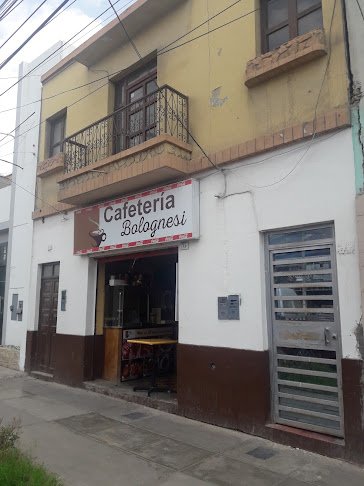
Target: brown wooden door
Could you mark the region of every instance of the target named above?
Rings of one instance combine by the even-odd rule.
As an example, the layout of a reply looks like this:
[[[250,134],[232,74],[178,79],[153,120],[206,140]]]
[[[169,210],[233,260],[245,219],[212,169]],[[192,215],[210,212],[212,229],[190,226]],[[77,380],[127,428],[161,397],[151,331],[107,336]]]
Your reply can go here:
[[[56,332],[57,322],[58,293],[59,289],[59,263],[43,264],[42,271],[42,277],[40,297],[39,325],[38,330],[37,363],[37,370],[47,373],[53,373],[54,344],[54,340]]]

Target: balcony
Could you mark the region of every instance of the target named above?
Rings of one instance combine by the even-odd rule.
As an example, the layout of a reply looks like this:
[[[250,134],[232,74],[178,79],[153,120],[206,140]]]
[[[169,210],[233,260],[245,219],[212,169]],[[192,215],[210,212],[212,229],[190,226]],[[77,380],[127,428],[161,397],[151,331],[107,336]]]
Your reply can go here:
[[[183,178],[188,172],[188,162],[191,157],[192,148],[189,144],[188,129],[188,98],[169,86],[165,86],[148,94],[67,138],[63,141],[64,163],[64,173],[57,180],[59,185],[58,202],[77,205],[89,203]]]

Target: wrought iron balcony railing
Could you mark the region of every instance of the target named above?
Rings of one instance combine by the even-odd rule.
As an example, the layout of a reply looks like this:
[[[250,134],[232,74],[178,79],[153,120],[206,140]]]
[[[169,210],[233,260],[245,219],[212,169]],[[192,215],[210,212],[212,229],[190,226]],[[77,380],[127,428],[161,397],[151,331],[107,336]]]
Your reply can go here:
[[[188,143],[188,98],[169,86],[164,86],[159,89],[148,94],[119,109],[110,115],[66,138],[63,142],[63,152],[65,152],[65,172],[68,173],[90,165],[96,162],[135,146],[162,134],[169,134],[181,141]]]

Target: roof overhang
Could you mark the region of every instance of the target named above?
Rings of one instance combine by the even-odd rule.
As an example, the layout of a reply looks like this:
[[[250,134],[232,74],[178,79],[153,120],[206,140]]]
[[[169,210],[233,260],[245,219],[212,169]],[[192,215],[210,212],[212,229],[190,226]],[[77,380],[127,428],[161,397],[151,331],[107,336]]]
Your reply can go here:
[[[45,83],[69,65],[75,62],[79,62],[87,67],[91,67],[115,49],[129,41],[117,18],[113,20],[80,46],[73,51],[61,61],[48,71],[41,78],[41,82]],[[186,0],[137,0],[134,4],[120,14],[119,17],[130,37],[133,38],[144,28],[150,25]]]

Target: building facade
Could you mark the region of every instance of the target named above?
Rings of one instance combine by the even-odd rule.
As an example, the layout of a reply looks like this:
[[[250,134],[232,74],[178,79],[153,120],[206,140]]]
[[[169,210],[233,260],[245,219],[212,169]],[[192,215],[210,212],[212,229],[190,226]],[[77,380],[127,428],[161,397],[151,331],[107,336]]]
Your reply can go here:
[[[178,339],[178,347],[158,349],[158,370],[177,376],[176,412],[192,418],[262,436],[280,442],[361,463],[364,456],[362,358],[358,350],[356,330],[360,322],[361,306],[353,137],[351,127],[349,91],[350,84],[343,3],[338,0],[280,2],[251,0],[245,2],[178,0],[140,0],[42,76],[42,108],[38,165],[37,200],[35,209],[25,368],[36,375],[77,386],[91,380],[102,379],[121,383],[149,376],[153,359],[149,348],[128,342],[128,338],[151,336]]]
[[[5,305],[5,293],[7,278],[7,259],[10,218],[10,205],[11,183],[11,177],[0,176],[0,181],[0,343],[3,332],[4,311]]]
[[[26,342],[26,336],[29,302],[29,290],[32,284],[30,271],[32,258],[33,226],[32,214],[34,209],[34,196],[36,189],[37,157],[38,152],[41,103],[42,85],[40,81],[41,75],[62,59],[62,42],[58,42],[30,63],[24,62],[19,65],[19,80],[17,102],[15,139],[12,178],[13,183],[7,188],[8,194],[8,217],[9,221],[7,255],[7,274],[4,298],[3,331],[2,344],[20,347],[19,369],[23,370],[24,366]]]

